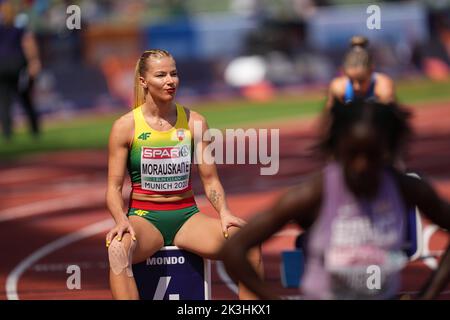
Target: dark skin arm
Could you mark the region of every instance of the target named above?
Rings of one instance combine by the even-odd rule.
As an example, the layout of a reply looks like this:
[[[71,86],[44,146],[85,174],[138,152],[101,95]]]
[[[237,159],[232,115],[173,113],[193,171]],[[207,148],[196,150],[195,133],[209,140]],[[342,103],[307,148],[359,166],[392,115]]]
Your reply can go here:
[[[403,174],[397,173],[397,179],[401,190],[408,205],[413,206],[417,206],[422,213],[434,223],[444,229],[450,230],[450,204],[439,197],[433,188],[426,181],[407,176]],[[419,294],[419,298],[426,299],[433,299],[437,297],[439,293],[443,290],[450,280],[450,244],[441,259],[439,266],[432,274]]]
[[[279,299],[274,290],[261,280],[251,266],[246,257],[250,249],[260,244],[269,238],[279,230],[286,224],[293,220],[297,221],[301,227],[306,228],[310,226],[314,221],[319,210],[322,194],[322,175],[320,174],[312,177],[301,185],[290,189],[281,196],[272,207],[256,216],[238,232],[226,242],[220,252],[220,256],[230,276],[237,281],[241,281],[244,285],[262,299]]]

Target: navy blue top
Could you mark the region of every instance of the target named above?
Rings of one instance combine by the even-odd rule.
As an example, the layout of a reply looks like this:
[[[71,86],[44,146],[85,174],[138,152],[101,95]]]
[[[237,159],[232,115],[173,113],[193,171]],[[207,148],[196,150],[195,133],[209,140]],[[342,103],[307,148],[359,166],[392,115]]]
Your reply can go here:
[[[13,26],[6,26],[0,24],[0,58],[5,59],[17,57],[25,58],[22,47],[22,39],[24,35],[25,30],[21,28],[17,28]]]
[[[350,79],[347,79],[346,87],[345,91],[344,100],[345,103],[349,103],[355,99],[355,94],[353,88],[352,83]],[[375,89],[376,79],[375,74],[373,74],[371,78],[371,82],[368,91],[361,97],[365,100],[373,99],[375,98],[374,87]]]

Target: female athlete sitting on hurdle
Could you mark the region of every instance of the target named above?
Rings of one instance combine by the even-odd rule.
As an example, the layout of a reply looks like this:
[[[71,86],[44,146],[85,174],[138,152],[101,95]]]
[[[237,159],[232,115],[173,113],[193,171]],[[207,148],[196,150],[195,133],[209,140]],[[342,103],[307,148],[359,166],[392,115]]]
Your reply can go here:
[[[436,224],[450,230],[450,204],[438,196],[429,183],[404,174],[394,167],[390,156],[404,143],[410,132],[408,120],[409,113],[395,104],[386,105],[375,102],[352,102],[346,105],[336,101],[330,111],[331,126],[319,145],[324,152],[332,155],[334,160],[327,163],[324,169],[308,178],[304,183],[289,190],[270,208],[256,216],[225,245],[221,252],[226,268],[232,277],[242,282],[260,297],[266,299],[277,299],[273,289],[259,279],[245,258],[249,248],[259,245],[290,221],[296,221],[308,234],[306,264],[301,289],[307,299],[395,299],[400,289],[401,271],[407,260],[404,251],[406,244],[407,207],[417,206],[423,214]],[[450,279],[450,245],[443,256],[438,269],[430,278],[418,296],[422,298],[435,298]],[[380,278],[368,278],[374,275]]]
[[[218,250],[228,237],[232,238],[237,229],[243,226],[245,222],[231,213],[227,205],[225,193],[219,179],[213,159],[205,159],[201,150],[205,150],[208,144],[203,138],[208,126],[204,117],[174,102],[179,83],[179,79],[174,58],[166,50],[150,50],[144,52],[137,62],[135,84],[135,102],[134,109],[115,121],[110,134],[109,143],[107,206],[117,225],[106,235],[110,266],[110,283],[112,294],[115,299],[138,299],[139,295],[132,271],[131,265],[145,260],[164,246],[173,245],[209,259],[216,259]],[[191,162],[195,151],[198,160],[198,168],[206,195],[220,216],[220,219],[208,217],[198,211],[191,186]],[[132,182],[132,189],[129,208],[125,209],[121,193],[127,168]],[[257,273],[262,274],[262,268],[259,249],[255,248],[249,257]],[[243,299],[255,298],[252,293],[240,286],[239,297]],[[194,131],[194,126],[202,129]]]

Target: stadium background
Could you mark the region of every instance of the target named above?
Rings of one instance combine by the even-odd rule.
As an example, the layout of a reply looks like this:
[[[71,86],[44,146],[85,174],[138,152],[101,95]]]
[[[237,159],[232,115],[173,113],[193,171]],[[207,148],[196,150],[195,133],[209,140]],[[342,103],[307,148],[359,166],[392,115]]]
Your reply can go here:
[[[399,101],[413,108],[416,134],[407,159],[407,168],[430,179],[441,195],[450,200],[450,49],[450,13],[447,1],[397,1],[295,0],[261,1],[244,0],[212,1],[205,0],[171,1],[73,1],[30,0],[13,2],[20,13],[15,22],[33,30],[38,38],[43,67],[36,84],[34,97],[43,122],[43,132],[39,140],[28,136],[25,119],[19,108],[15,108],[16,133],[12,142],[0,141],[0,248],[2,255],[0,266],[0,298],[41,299],[109,299],[106,250],[103,236],[112,223],[103,203],[106,184],[107,137],[113,120],[128,110],[131,103],[135,61],[146,48],[165,48],[176,57],[181,79],[178,101],[206,116],[212,128],[280,128],[280,172],[274,176],[260,176],[258,165],[219,165],[219,171],[233,211],[245,219],[270,203],[283,189],[301,181],[304,175],[321,166],[322,162],[309,151],[316,135],[316,119],[323,105],[328,82],[339,73],[339,63],[353,34],[363,34],[370,39],[378,70],[391,75],[396,81]],[[416,291],[435,265],[436,259],[448,240],[447,236],[425,221],[426,257],[405,269],[403,289],[406,293]],[[267,280],[277,284],[282,295],[297,295],[296,291],[281,288],[279,269],[280,251],[293,247],[298,228],[289,225],[263,246]],[[213,299],[235,299],[234,286],[224,274],[220,264],[213,264]],[[231,62],[248,57],[255,67],[247,72],[245,86],[237,86],[232,77],[225,76]],[[81,290],[67,290],[67,265],[78,264],[82,269]],[[68,30],[66,9],[72,3],[81,7],[81,30]],[[368,5],[377,4],[381,9],[381,30],[369,30],[366,25]],[[196,176],[194,183],[200,209],[209,215],[215,213],[204,197],[200,182]],[[124,191],[125,199],[130,191],[128,184]],[[450,298],[447,290],[441,298]]]

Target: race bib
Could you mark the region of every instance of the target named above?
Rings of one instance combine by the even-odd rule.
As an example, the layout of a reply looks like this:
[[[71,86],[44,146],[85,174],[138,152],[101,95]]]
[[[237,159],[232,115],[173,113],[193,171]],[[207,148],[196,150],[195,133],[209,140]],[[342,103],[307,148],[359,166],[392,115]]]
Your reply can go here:
[[[401,270],[406,265],[407,259],[402,251],[388,251],[372,245],[364,245],[353,247],[337,247],[329,249],[325,256],[325,267],[328,271],[330,275],[330,288],[333,294],[336,299],[369,299],[376,296],[381,296],[385,293],[391,291],[393,282]],[[373,286],[369,285],[371,281],[378,285]],[[377,269],[377,274],[371,273]]]
[[[187,144],[180,144],[180,145],[168,147],[142,147],[141,154],[141,187],[143,190],[156,191],[180,191],[186,189],[188,186],[190,173],[191,159],[191,147]]]
[[[399,236],[395,226],[396,221],[392,219],[393,214],[385,214],[379,220],[372,221],[366,216],[343,215],[334,220],[331,230],[329,247],[324,253],[324,265],[330,276],[330,289],[335,299],[369,299],[389,296],[394,291],[401,270],[407,262],[404,252],[395,249]]]

